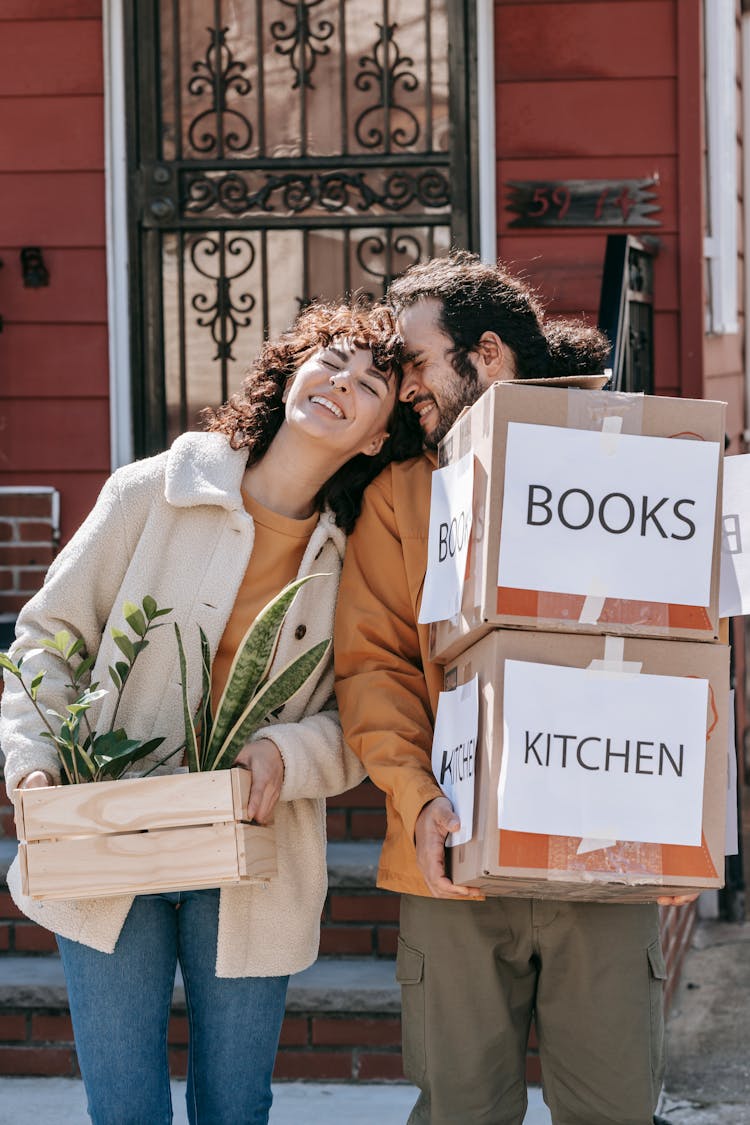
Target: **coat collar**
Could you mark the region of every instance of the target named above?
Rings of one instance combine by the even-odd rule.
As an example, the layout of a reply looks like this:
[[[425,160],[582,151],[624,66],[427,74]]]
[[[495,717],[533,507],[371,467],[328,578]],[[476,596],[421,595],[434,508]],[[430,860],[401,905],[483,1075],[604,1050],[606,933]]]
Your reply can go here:
[[[228,511],[244,511],[241,486],[247,460],[246,450],[233,450],[227,438],[220,433],[187,432],[179,436],[168,451],[165,475],[165,500],[175,507],[189,507],[203,505],[216,505]],[[328,539],[333,542],[341,558],[345,553],[346,535],[335,523],[335,517],[329,508],[322,512],[317,526],[313,532],[308,549],[316,552],[322,549]]]
[[[247,462],[246,450],[233,450],[225,436],[218,433],[189,432],[179,435],[168,452],[165,476],[165,497],[168,503],[176,507],[189,507],[208,504],[217,505],[230,511],[242,509],[241,483]]]

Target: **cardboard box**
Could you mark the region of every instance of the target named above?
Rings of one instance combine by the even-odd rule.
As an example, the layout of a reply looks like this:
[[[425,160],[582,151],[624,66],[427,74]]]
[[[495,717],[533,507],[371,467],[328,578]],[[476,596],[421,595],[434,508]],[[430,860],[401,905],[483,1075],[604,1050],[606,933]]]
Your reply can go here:
[[[453,464],[469,451],[474,453],[474,486],[472,532],[460,613],[452,619],[430,625],[430,656],[436,662],[445,663],[496,626],[712,641],[719,639],[719,595],[722,467],[726,404],[711,402],[498,382],[459,420],[440,445],[440,467]],[[626,478],[602,498],[581,461],[581,488],[557,495],[553,464],[543,484],[529,484],[529,508],[526,517],[515,515],[516,523],[548,523],[560,531],[560,549],[538,551],[539,566],[546,567],[547,587],[523,588],[522,584],[500,585],[499,567],[510,422],[530,427],[522,431],[515,426],[515,449],[520,451],[519,434],[533,434],[543,444],[546,439],[539,427],[599,432],[599,444],[618,441],[618,433],[632,437],[681,439],[714,444],[699,453],[718,457],[713,527],[701,526],[689,546],[679,541],[692,537],[689,524],[683,522],[693,500],[671,496],[661,502],[666,489],[658,463],[665,447],[648,444],[656,459],[647,474],[649,495],[622,496],[629,486]],[[677,591],[670,589],[662,602],[612,596],[612,564],[602,563],[596,587],[572,594],[554,585],[561,560],[571,557],[570,544],[581,544],[580,514],[572,531],[559,529],[558,519],[573,520],[561,507],[566,496],[568,505],[584,505],[585,536],[595,531],[618,558],[631,551],[630,574],[641,567],[644,573],[679,577],[683,571],[680,556],[699,545],[706,563],[706,604],[678,604]],[[669,552],[669,564],[649,562],[644,551]],[[515,524],[503,542],[520,541]],[[534,553],[531,548],[523,552],[520,565]],[[582,438],[591,443],[593,434]]]
[[[14,799],[23,892],[37,899],[65,899],[129,893],[133,894],[212,887],[234,883],[266,881],[276,874],[275,828],[248,822],[245,818],[251,778],[249,770],[234,769],[202,773],[188,773],[15,791]]]
[[[475,765],[473,834],[469,842],[448,849],[449,872],[455,882],[479,887],[488,894],[596,901],[648,901],[660,897],[723,886],[728,750],[729,649],[725,646],[628,638],[614,643],[603,637],[511,630],[495,630],[445,668],[446,690],[479,676],[479,721]],[[498,829],[498,787],[505,754],[519,754],[518,738],[510,749],[503,747],[505,670],[508,660],[565,669],[587,669],[620,643],[626,674],[620,683],[612,666],[601,665],[592,691],[599,693],[605,681],[620,690],[627,677],[678,677],[681,691],[685,681],[708,680],[705,754],[702,806],[696,807],[701,845],[619,841],[579,854],[582,837]],[[606,754],[612,749],[612,782],[616,800],[626,800],[625,791],[654,794],[653,783],[662,784],[662,761],[652,743],[631,741],[628,757],[618,756],[607,740]],[[580,789],[591,775],[579,766],[603,766],[604,739],[590,739],[583,758],[576,756],[570,730],[566,769],[572,783]],[[562,801],[557,781],[564,770],[551,777],[542,752],[537,760],[521,747],[520,760],[532,770],[532,787],[553,784],[554,801]],[[675,762],[688,773],[673,744],[666,747],[673,758],[664,757],[664,775],[677,785]],[[629,712],[623,722],[641,738],[639,717]],[[670,685],[652,682],[650,688],[658,694]],[[674,721],[665,709],[663,722]],[[651,760],[642,748],[650,746]],[[694,742],[702,750],[702,738]]]

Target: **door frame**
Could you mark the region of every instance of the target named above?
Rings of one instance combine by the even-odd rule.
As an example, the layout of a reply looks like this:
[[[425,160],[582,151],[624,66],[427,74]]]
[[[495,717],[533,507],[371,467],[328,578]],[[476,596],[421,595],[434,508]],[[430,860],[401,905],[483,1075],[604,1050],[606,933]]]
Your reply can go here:
[[[110,461],[112,470],[132,461],[134,456],[131,375],[129,259],[126,128],[124,0],[103,0],[105,180],[106,256],[110,410]]]

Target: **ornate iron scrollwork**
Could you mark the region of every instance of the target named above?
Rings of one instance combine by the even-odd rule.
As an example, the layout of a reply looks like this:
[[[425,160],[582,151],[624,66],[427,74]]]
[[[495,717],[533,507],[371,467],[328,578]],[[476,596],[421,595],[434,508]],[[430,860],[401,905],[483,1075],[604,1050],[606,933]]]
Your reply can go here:
[[[359,61],[360,70],[355,79],[355,87],[362,91],[368,91],[375,85],[379,86],[380,97],[377,103],[361,112],[355,121],[355,135],[362,147],[374,149],[384,145],[406,148],[417,143],[420,133],[419,121],[411,110],[397,101],[398,87],[409,94],[419,88],[419,78],[408,68],[414,65],[414,60],[408,56],[402,56],[394,37],[396,24],[383,25],[375,23],[380,33],[373,47],[371,55],[362,56]],[[382,115],[383,127],[373,123],[366,125],[375,114]],[[397,122],[394,128],[390,122],[394,114]]]
[[[296,76],[291,89],[297,89],[301,87],[314,88],[311,76],[317,61],[317,56],[329,54],[330,49],[326,42],[334,34],[334,26],[329,20],[323,19],[318,22],[317,29],[313,30],[309,12],[320,4],[323,0],[279,0],[284,6],[295,9],[296,19],[293,28],[289,31],[284,20],[274,20],[270,26],[270,35],[277,41],[275,47],[276,53],[289,56],[291,65]]]
[[[202,172],[191,172],[187,179],[184,206],[184,214],[201,214],[212,208],[217,208],[234,216],[255,210],[271,214],[276,210],[273,198],[277,197],[282,213],[298,215],[315,209],[330,214],[347,210],[370,211],[378,208],[386,212],[399,213],[414,204],[426,210],[447,209],[450,205],[450,186],[447,176],[438,168],[423,169],[400,169],[386,173],[377,170],[370,175],[368,171],[292,172],[276,175],[267,173],[256,188],[251,173],[245,170],[210,176]]]
[[[248,95],[252,87],[250,81],[243,73],[247,68],[245,63],[235,59],[230,49],[226,44],[226,35],[229,28],[207,28],[210,40],[205,59],[193,62],[192,69],[195,73],[188,83],[188,92],[197,98],[209,90],[213,96],[210,107],[197,115],[188,127],[188,140],[195,151],[204,154],[220,151],[225,147],[228,151],[239,152],[248,149],[252,143],[253,131],[251,123],[238,110],[227,107],[227,92],[231,90],[242,96]],[[214,132],[206,126],[212,117],[215,122]],[[230,124],[230,131],[224,132],[226,124]]]
[[[251,269],[255,260],[255,250],[249,239],[239,236],[228,238],[220,231],[216,239],[204,234],[190,246],[190,259],[197,273],[213,282],[215,287],[214,298],[201,292],[192,297],[191,305],[200,315],[195,319],[198,326],[209,328],[213,339],[217,346],[214,360],[235,360],[231,347],[236,340],[239,328],[246,327],[251,323],[251,313],[256,303],[254,296],[246,292],[234,299],[231,284]],[[238,260],[234,270],[227,261],[227,254]],[[216,270],[210,268],[215,260]]]
[[[132,0],[134,18],[127,20],[129,85],[135,107],[133,143],[128,148],[137,233],[133,296],[138,317],[154,319],[154,329],[143,330],[143,383],[135,425],[138,453],[154,452],[190,423],[196,401],[223,401],[236,386],[244,355],[285,326],[297,293],[302,306],[316,293],[326,300],[361,287],[382,293],[391,278],[415,262],[467,241],[474,198],[464,190],[464,168],[457,164],[461,189],[454,201],[450,177],[469,111],[466,74],[468,5],[444,0],[375,0],[370,4],[344,0],[214,0],[206,2]],[[445,46],[451,40],[450,72]]]
[[[420,261],[422,257],[422,247],[417,237],[411,233],[400,233],[394,239],[391,246],[380,234],[371,234],[360,240],[356,248],[356,259],[363,271],[373,277],[377,278],[385,289],[393,277]],[[370,264],[365,261],[365,255],[371,255]],[[393,258],[400,259],[397,266]]]

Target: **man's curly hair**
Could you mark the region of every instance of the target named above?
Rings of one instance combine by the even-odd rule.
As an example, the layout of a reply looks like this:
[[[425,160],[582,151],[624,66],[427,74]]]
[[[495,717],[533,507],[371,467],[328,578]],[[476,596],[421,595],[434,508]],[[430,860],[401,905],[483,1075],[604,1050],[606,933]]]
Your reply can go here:
[[[203,409],[202,418],[207,431],[226,434],[233,449],[247,449],[249,465],[257,463],[265,454],[284,419],[283,392],[288,381],[310,357],[336,340],[345,339],[350,346],[371,350],[374,366],[380,371],[393,371],[397,388],[400,381],[403,343],[390,310],[381,305],[370,305],[360,301],[352,305],[315,302],[304,308],[290,328],[274,340],[266,342],[243,382],[241,390],[220,407]],[[408,459],[421,451],[421,434],[414,412],[397,401],[388,424],[389,436],[376,456],[357,454],[330,478],[317,497],[318,508],[330,505],[338,525],[349,534],[360,512],[364,489],[390,461]]]
[[[421,300],[436,299],[441,303],[439,325],[453,342],[452,364],[459,375],[471,377],[474,369],[468,354],[476,348],[484,331],[494,331],[510,349],[514,357],[516,379],[601,373],[611,347],[603,334],[581,320],[556,318],[546,322],[544,309],[533,289],[501,264],[491,266],[469,251],[454,251],[450,255],[414,265],[391,283],[386,297],[397,314]]]

